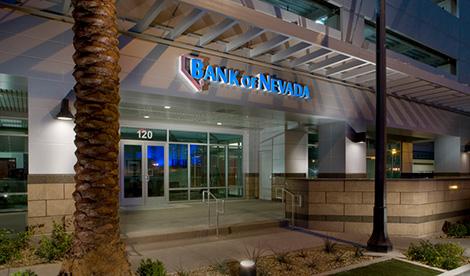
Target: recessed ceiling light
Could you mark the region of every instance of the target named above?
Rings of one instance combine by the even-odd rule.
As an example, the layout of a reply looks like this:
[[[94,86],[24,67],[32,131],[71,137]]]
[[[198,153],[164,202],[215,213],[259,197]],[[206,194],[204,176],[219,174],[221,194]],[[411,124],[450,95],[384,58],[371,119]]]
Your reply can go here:
[[[164,106],[165,109],[171,109],[171,106]]]
[[[221,122],[217,122],[217,125],[220,126],[223,124]]]
[[[145,115],[144,118],[146,119],[151,118],[147,115]]]

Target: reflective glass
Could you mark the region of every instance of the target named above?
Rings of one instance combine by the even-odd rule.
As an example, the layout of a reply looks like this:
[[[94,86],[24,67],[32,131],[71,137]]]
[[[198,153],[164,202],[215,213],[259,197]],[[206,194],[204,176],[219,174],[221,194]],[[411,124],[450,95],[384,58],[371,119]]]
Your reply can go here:
[[[206,190],[204,189],[194,189],[190,191],[190,200],[201,200],[202,198],[202,194],[203,190]]]
[[[191,170],[190,174],[191,176],[191,187],[207,187],[207,145],[190,145],[190,156],[191,162],[190,166]]]
[[[222,144],[226,145],[231,144],[240,144],[242,143],[242,139],[243,137],[241,135],[227,134],[214,133],[210,133],[209,138],[210,136],[210,144]]]
[[[28,138],[24,136],[18,136],[2,135],[0,138],[0,212],[10,211],[27,210],[27,186],[26,182],[28,171],[28,151]],[[6,123],[10,120],[1,119],[0,129],[7,130],[16,127],[16,125],[10,125]],[[22,123],[22,120],[11,120],[17,122]],[[0,227],[4,224],[0,223]]]
[[[172,142],[181,142],[202,143],[207,143],[207,133],[203,132],[199,132],[179,131],[169,131],[169,141]]]
[[[188,187],[188,148],[187,144],[169,144],[169,188],[184,188]]]
[[[308,176],[309,178],[313,178],[317,176],[318,174],[318,147],[309,145],[308,148]]]
[[[215,197],[220,198],[225,198],[226,196],[226,189],[224,188],[219,188],[217,189],[210,189],[210,191]]]
[[[138,145],[124,145],[124,198],[137,198],[142,197],[142,146]]]
[[[165,160],[164,155],[164,146],[147,146],[147,158],[148,180],[148,197],[159,197],[164,196],[164,164]]]
[[[225,152],[225,146],[210,146],[210,187],[225,187],[225,174],[226,176],[225,167],[226,163]]]
[[[242,165],[242,150],[241,146],[228,146],[228,197],[243,197],[243,188]]]
[[[170,190],[169,193],[169,200],[172,201],[177,201],[188,200],[188,191],[186,190]]]

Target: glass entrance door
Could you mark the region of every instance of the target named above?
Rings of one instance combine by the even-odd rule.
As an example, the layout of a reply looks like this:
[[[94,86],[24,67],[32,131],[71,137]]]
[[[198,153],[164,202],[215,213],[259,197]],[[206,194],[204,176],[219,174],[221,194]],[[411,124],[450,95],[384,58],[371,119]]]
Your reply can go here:
[[[165,145],[148,142],[132,141],[121,143],[120,177],[121,187],[121,205],[127,206],[130,205],[154,205],[162,202],[166,202],[166,190],[167,177],[166,152]]]

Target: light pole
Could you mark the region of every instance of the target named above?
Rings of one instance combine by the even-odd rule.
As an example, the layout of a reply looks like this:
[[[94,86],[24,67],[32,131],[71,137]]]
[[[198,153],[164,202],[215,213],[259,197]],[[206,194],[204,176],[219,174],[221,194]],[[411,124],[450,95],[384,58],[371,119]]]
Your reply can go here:
[[[376,144],[375,177],[375,197],[373,215],[373,232],[367,244],[367,248],[372,251],[381,252],[387,252],[392,250],[392,245],[388,237],[387,230],[386,199],[385,179],[386,167],[385,168],[386,160],[386,70],[385,28],[385,0],[376,0],[376,53]]]

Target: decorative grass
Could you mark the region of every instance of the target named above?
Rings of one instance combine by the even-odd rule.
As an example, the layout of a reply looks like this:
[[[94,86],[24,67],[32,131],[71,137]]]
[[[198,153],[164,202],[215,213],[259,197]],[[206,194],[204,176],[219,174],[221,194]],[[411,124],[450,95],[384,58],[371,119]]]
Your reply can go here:
[[[394,259],[385,261],[358,268],[336,274],[334,275],[341,276],[398,276],[396,275],[405,276],[429,276],[441,274],[441,272],[424,267],[401,261]]]

